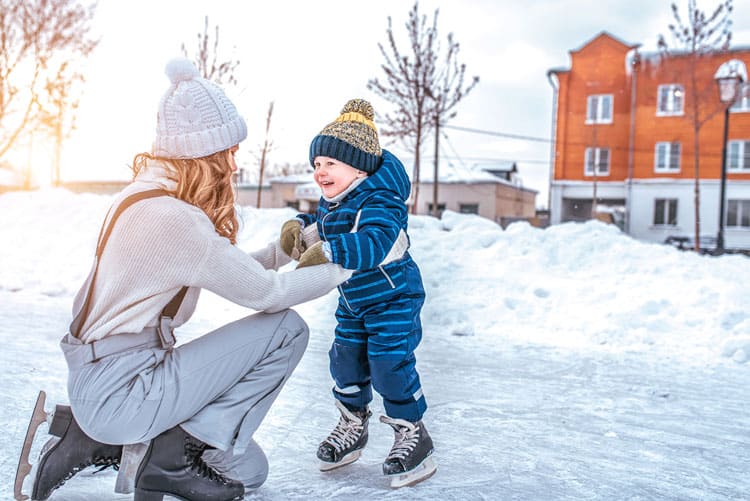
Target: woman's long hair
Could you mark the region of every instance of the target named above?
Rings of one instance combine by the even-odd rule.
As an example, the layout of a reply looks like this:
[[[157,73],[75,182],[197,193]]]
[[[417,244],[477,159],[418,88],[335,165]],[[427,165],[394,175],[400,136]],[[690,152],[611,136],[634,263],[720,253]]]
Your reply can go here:
[[[132,169],[136,177],[148,160],[155,160],[164,163],[168,168],[168,178],[177,183],[176,189],[169,192],[177,198],[202,209],[213,223],[217,233],[229,239],[232,244],[236,244],[238,228],[238,221],[234,203],[235,197],[232,180],[233,174],[231,165],[230,150],[224,150],[205,157],[193,159],[176,159],[156,157],[148,153],[140,153],[135,156]]]

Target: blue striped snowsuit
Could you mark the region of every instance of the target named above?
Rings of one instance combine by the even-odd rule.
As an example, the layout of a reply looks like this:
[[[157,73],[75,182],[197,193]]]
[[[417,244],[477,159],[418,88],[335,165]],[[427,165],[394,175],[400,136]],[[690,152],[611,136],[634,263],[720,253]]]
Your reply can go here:
[[[338,323],[333,344],[329,352],[331,374],[335,382],[333,396],[351,408],[364,408],[372,399],[372,386],[381,395],[387,416],[415,422],[421,418],[427,407],[416,368],[415,349],[420,342],[422,333],[420,315],[425,296],[420,271],[407,251],[401,259],[379,266],[392,247],[401,229],[406,233],[408,217],[405,201],[409,197],[411,185],[401,161],[384,149],[382,166],[338,202],[332,203],[321,198],[317,214],[299,214],[305,225],[317,222],[320,238],[330,243],[332,261],[355,271],[352,277],[338,288],[340,294],[336,315]],[[360,213],[356,231],[352,232],[358,212]]]

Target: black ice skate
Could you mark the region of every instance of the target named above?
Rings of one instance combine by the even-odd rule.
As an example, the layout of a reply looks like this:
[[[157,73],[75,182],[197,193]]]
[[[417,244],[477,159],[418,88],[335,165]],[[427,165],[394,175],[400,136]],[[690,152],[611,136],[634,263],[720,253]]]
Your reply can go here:
[[[57,405],[54,412],[46,412],[44,408],[46,393],[40,391],[30,420],[18,465],[14,489],[15,500],[21,501],[29,498],[22,490],[24,479],[30,472],[34,471],[34,482],[31,494],[32,500],[43,500],[48,498],[52,492],[80,471],[89,466],[118,468],[123,446],[105,444],[91,439],[79,427],[68,406]],[[42,448],[39,458],[33,469],[28,461],[31,448],[38,426],[45,421],[49,424],[49,433],[54,436],[48,440]]]
[[[244,487],[242,483],[224,476],[204,462],[201,455],[209,446],[186,432],[178,425],[157,436],[151,441],[135,478],[135,490],[134,501],[162,501],[164,496],[168,495],[184,501],[227,501],[244,499]]]
[[[320,460],[319,470],[328,471],[352,463],[359,458],[368,440],[368,422],[371,412],[367,409],[353,412],[348,410],[343,404],[336,400],[336,405],[341,413],[338,423],[330,434],[318,447],[317,456]]]
[[[432,476],[436,470],[436,464],[431,456],[433,452],[433,443],[422,421],[414,423],[404,420],[381,416],[380,421],[389,425],[394,429],[395,435],[394,443],[383,465],[383,473],[391,478],[391,488],[397,488],[414,485]]]

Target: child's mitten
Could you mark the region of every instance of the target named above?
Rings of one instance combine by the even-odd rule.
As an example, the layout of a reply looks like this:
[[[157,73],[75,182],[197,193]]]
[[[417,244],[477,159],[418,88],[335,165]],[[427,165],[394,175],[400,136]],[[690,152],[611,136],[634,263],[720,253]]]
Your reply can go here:
[[[291,257],[292,259],[299,260],[306,249],[305,244],[301,236],[302,227],[301,222],[297,219],[292,219],[285,222],[282,226],[280,236],[280,245],[284,253]]]
[[[303,252],[300,258],[297,267],[298,268],[328,263],[330,261],[326,256],[323,247],[324,242],[319,241]]]

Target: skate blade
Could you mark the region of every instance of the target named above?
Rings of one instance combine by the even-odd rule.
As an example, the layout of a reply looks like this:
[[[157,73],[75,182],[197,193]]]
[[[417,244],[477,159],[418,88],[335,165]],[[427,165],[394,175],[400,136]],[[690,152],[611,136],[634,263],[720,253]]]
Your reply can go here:
[[[391,482],[390,487],[395,489],[408,486],[412,486],[433,476],[437,469],[436,464],[432,457],[427,457],[423,462],[414,469],[404,473],[393,475]]]
[[[135,444],[124,445],[123,447],[119,470],[115,485],[115,493],[126,494],[132,494],[135,489],[135,477],[140,464],[146,453],[148,448],[148,443],[139,443]]]
[[[31,448],[37,429],[41,423],[46,421],[47,415],[44,409],[46,398],[46,393],[40,390],[30,419],[17,468],[14,489],[14,498],[18,501],[23,501],[29,499],[28,495],[22,493],[23,483],[26,477],[33,468],[29,462],[29,456]]]
[[[358,449],[350,453],[343,457],[340,461],[333,463],[322,461],[320,461],[319,466],[319,470],[323,472],[330,471],[347,465],[352,463],[361,457],[362,453],[362,449]]]

